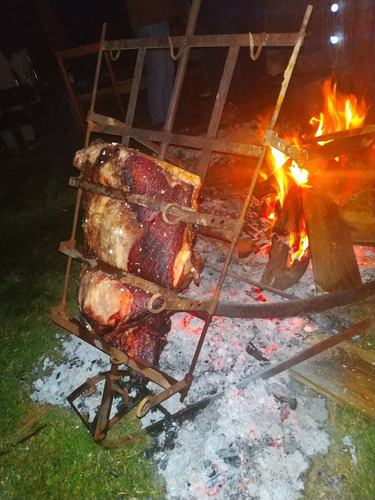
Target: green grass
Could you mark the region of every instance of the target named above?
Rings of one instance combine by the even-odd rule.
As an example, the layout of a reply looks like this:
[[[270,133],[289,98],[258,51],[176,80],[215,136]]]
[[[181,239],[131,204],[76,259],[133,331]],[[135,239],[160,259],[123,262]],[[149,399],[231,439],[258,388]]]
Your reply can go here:
[[[9,449],[2,462],[0,498],[82,499],[121,498],[160,498],[160,485],[153,477],[153,469],[144,454],[145,444],[142,440],[135,440],[118,447],[109,449],[96,444],[85,429],[70,411],[56,408],[50,410],[44,408],[38,412],[46,412],[38,418],[38,425],[42,424],[46,426],[33,438],[19,445]],[[120,431],[125,435],[129,435],[137,429],[139,423],[129,419],[127,424],[120,423],[116,434]]]
[[[144,454],[151,443],[148,437],[130,438],[140,430],[140,423],[131,413],[112,429],[107,437],[122,439],[129,436],[129,441],[119,447],[107,448],[96,444],[73,411],[32,402],[29,396],[32,391],[32,381],[39,377],[37,371],[41,360],[46,356],[58,362],[61,355],[61,341],[56,338],[56,334],[65,332],[50,320],[50,310],[60,303],[65,275],[66,257],[58,252],[59,242],[70,238],[76,192],[68,186],[67,177],[57,171],[53,172],[9,172],[13,184],[10,189],[3,186],[1,216],[2,251],[1,268],[1,330],[0,377],[1,399],[0,410],[1,432],[0,450],[1,456],[0,499],[58,499],[163,498],[163,486],[152,464]],[[74,278],[71,282],[71,308],[75,305]],[[38,429],[36,434],[23,442],[18,442]]]
[[[308,475],[305,490],[305,498],[309,500],[323,499],[330,500],[373,500],[375,496],[375,427],[374,422],[369,421],[358,412],[346,406],[341,406],[329,400],[328,405],[330,417],[330,428],[331,446],[327,455],[320,459],[316,459]],[[351,444],[355,446],[354,454],[358,463],[353,462],[349,447],[344,444],[343,439],[345,435],[349,437]]]

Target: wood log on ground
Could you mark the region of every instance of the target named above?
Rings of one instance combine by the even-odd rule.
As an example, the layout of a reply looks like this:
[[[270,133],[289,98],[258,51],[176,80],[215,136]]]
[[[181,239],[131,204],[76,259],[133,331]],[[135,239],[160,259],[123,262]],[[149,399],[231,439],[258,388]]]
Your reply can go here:
[[[295,284],[303,275],[307,268],[309,261],[309,256],[307,256],[300,261],[295,259],[292,266],[288,267],[289,254],[290,250],[289,246],[275,236],[273,239],[269,255],[269,259],[261,279],[261,284],[267,285],[280,290],[284,290]]]
[[[300,230],[301,220],[303,214],[303,210],[300,192],[301,188],[293,182],[285,198],[284,203],[277,217],[277,219],[273,227],[273,232],[281,236],[287,236],[293,232],[297,232]]]
[[[358,286],[362,283],[349,231],[345,223],[340,219],[337,206],[326,193],[318,189],[312,189],[306,188],[301,191],[303,207],[308,235],[315,282],[318,291],[335,292]]]
[[[301,188],[294,183],[289,191],[273,228],[273,235],[271,247],[269,254],[269,259],[261,279],[261,283],[282,290],[287,289],[298,281],[303,275],[307,268],[309,261],[309,256],[307,255],[300,260],[295,260],[292,266],[289,265],[289,254],[291,250],[288,244],[282,240],[282,236],[289,240],[289,233],[299,234],[301,227],[301,219],[303,214],[303,210],[300,192]]]

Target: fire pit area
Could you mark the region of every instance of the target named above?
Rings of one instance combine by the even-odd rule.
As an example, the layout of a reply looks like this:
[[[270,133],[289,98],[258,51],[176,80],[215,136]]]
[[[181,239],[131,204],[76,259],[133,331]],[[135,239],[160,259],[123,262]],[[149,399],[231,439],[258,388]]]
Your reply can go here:
[[[52,310],[52,320],[73,336],[63,340],[64,360],[59,366],[46,359],[43,367],[53,373],[34,382],[33,400],[63,405],[70,404],[97,443],[110,447],[110,429],[131,411],[135,411],[145,431],[155,436],[155,448],[149,452],[165,479],[168,499],[226,498],[301,499],[305,477],[313,460],[329,450],[327,396],[353,407],[371,419],[375,417],[373,384],[375,379],[374,357],[348,340],[373,333],[374,264],[374,126],[371,122],[371,102],[349,92],[343,94],[331,76],[322,83],[322,110],[307,123],[279,125],[278,120],[306,32],[313,6],[306,7],[298,33],[195,37],[194,32],[200,1],[194,1],[184,38],[108,41],[104,24],[84,147],[76,153],[73,164],[80,172],[68,182],[78,193],[71,238],[59,244],[68,261],[61,303]],[[219,127],[240,47],[263,48],[268,45],[292,47],[275,104],[268,116]],[[175,132],[174,123],[190,47],[227,46],[228,54],[206,135],[192,135]],[[167,44],[182,48],[166,124],[161,131],[135,128],[133,119],[146,49]],[[95,106],[102,56],[116,50],[138,50],[138,57],[125,122],[98,113]],[[72,265],[81,265],[77,289],[77,311],[68,310]],[[344,443],[355,463],[355,449],[348,436]],[[82,217],[83,236],[78,233]],[[135,142],[143,151],[129,146]]]

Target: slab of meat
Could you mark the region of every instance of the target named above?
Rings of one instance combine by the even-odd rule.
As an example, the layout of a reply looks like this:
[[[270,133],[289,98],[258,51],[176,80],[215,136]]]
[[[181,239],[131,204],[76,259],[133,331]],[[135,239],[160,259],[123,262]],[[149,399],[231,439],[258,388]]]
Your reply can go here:
[[[199,279],[200,265],[200,256],[193,248],[195,234],[190,224],[182,222],[172,225],[164,221],[161,212],[102,195],[85,192],[83,198],[84,219],[83,226],[85,254],[171,290],[180,291],[188,286],[192,279],[197,283]],[[78,302],[82,316],[97,333],[105,335],[108,341],[127,352],[130,356],[148,366],[157,364],[162,349],[166,341],[165,336],[170,327],[169,315],[164,313],[150,315],[147,305],[152,293],[127,284],[116,276],[83,265],[78,286]],[[109,144],[96,140],[88,147],[77,152],[73,164],[82,171],[82,180],[93,182],[124,191],[148,196],[155,199],[196,209],[201,186],[201,178],[179,168],[116,143]]]

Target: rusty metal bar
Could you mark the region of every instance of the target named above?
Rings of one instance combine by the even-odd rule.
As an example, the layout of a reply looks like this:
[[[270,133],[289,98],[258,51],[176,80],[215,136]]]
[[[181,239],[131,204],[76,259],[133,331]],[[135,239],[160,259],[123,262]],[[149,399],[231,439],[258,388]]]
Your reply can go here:
[[[205,300],[197,300],[186,298],[181,298],[174,292],[168,289],[111,265],[97,259],[89,258],[83,255],[76,249],[71,247],[67,241],[60,244],[60,251],[64,254],[86,265],[88,265],[93,269],[99,270],[118,278],[123,282],[141,289],[151,294],[148,304],[149,313],[156,314],[166,310],[175,312],[180,311],[184,311],[198,314],[200,317],[206,313],[208,314],[212,309],[212,302]]]
[[[62,51],[57,51],[56,54],[59,57],[63,60],[66,59],[71,59],[97,53],[98,52],[100,47],[100,43],[99,42],[95,42],[95,43],[85,45]]]
[[[91,131],[96,132],[113,135],[118,135],[122,136],[122,142],[127,148],[133,128],[127,126],[125,123],[113,118],[93,112],[88,113],[87,121],[90,122]],[[160,146],[155,142],[137,137],[135,140],[149,149],[154,152],[160,154]],[[167,160],[176,165],[182,168],[182,164],[179,158],[169,153],[166,157]],[[133,118],[133,117],[129,118],[130,122]]]
[[[220,83],[206,136],[207,139],[215,140],[224,108],[233,74],[240,48],[239,46],[230,46],[227,56],[222,77]],[[197,169],[198,174],[203,178],[205,178],[212,153],[213,143],[206,145],[202,152]]]
[[[89,112],[93,112],[95,107],[97,91],[98,87],[100,72],[102,61],[104,44],[105,42],[105,38],[107,25],[108,24],[104,23],[102,29],[98,57],[96,67],[92,96],[90,105]],[[91,133],[90,124],[89,122],[86,133],[85,146],[87,147],[90,141],[90,135]]]
[[[202,226],[215,228],[220,235],[225,239],[231,240],[236,231],[237,227],[242,226],[238,219],[228,219],[227,217],[197,212],[187,207],[174,203],[169,203],[143,195],[125,192],[121,190],[83,180],[77,178],[71,177],[69,181],[70,186],[124,201],[129,203],[133,203],[162,213],[164,222],[174,225],[181,221]]]
[[[115,119],[98,114],[94,112],[88,112],[88,119],[90,122],[91,130],[100,133],[123,136],[128,135],[139,142],[143,144],[143,141],[150,141],[163,143],[166,142],[176,145],[190,147],[194,149],[212,148],[213,151],[244,156],[260,157],[262,150],[262,146],[250,144],[231,142],[224,140],[201,136],[193,136],[163,131],[157,131],[135,128],[129,128],[123,123]],[[148,144],[144,144],[151,149],[155,148],[156,144]]]
[[[127,111],[125,121],[125,126],[130,128],[132,126],[134,118],[136,105],[138,97],[142,75],[144,64],[146,49],[145,47],[139,47],[137,54],[137,59],[135,68],[133,76],[132,85],[130,93]],[[126,136],[121,133],[122,137],[122,143],[127,146],[129,145],[130,137],[130,133]]]
[[[114,363],[111,363],[110,371],[106,374],[105,383],[100,407],[95,419],[94,423],[94,427],[92,431],[93,436],[95,441],[99,441],[103,440],[106,436],[113,399],[114,395],[114,391],[112,385],[112,378],[118,376],[118,364]]]
[[[99,77],[102,58],[102,48],[104,43],[106,30],[106,24],[103,24],[100,43],[101,48],[99,52],[95,75],[94,86],[90,110],[94,108]],[[82,195],[82,191],[83,190],[79,189],[77,195],[71,236],[70,241],[72,247],[75,247],[75,241],[81,202]],[[72,257],[69,256],[68,258],[65,276],[64,286],[61,305],[64,313],[66,314],[67,310],[67,296],[68,292],[69,280],[71,270],[72,262]],[[88,125],[86,132],[86,136],[85,145],[87,146],[89,141],[90,133],[90,122]]]
[[[126,114],[125,110],[118,85],[115,76],[111,62],[110,56],[109,56],[108,52],[104,52],[104,56],[109,74],[112,86],[115,96],[120,112],[121,117],[124,121],[125,120]]]
[[[206,47],[226,47],[234,45],[242,46],[246,47],[250,46],[249,34],[221,34],[219,35],[194,35],[189,38],[189,45],[191,48]],[[136,49],[140,47],[153,48],[170,48],[170,42],[168,37],[162,37],[158,38],[131,39],[111,40],[107,40],[105,50],[114,50],[112,51],[123,50]],[[298,39],[298,33],[259,33],[252,35],[254,46],[274,47],[281,46],[294,47]],[[186,35],[182,36],[176,36],[170,37],[173,47],[184,47],[186,43]]]
[[[266,380],[282,372],[295,366],[300,363],[309,359],[346,340],[348,340],[354,336],[360,334],[366,329],[372,326],[375,322],[375,318],[370,318],[350,328],[344,330],[312,346],[293,356],[287,360],[261,373],[255,374],[242,382],[241,387],[247,386],[250,382],[260,378]]]
[[[167,133],[171,133],[175,118],[175,117],[185,75],[190,52],[190,39],[194,33],[199,12],[201,0],[194,0],[192,4],[187,26],[185,35],[183,38],[184,42],[182,46],[182,52],[180,58],[174,83],[169,107],[166,118],[164,129]],[[164,141],[161,145],[160,159],[164,159],[166,156],[167,150],[169,146],[168,141]]]
[[[62,74],[65,85],[68,91],[69,96],[78,119],[81,128],[84,135],[86,131],[86,125],[87,125],[77,100],[75,94],[65,67],[61,53],[57,52],[56,55],[59,67]]]
[[[238,281],[244,282],[260,289],[261,290],[265,290],[290,300],[297,300],[300,298],[296,296],[275,288],[254,280],[247,277],[234,272],[228,270],[226,275],[233,278]],[[214,266],[206,264],[206,268],[211,269],[221,274],[222,269],[217,268]]]
[[[304,165],[308,157],[308,154],[306,150],[302,150],[288,143],[281,138],[277,136],[273,130],[267,130],[264,136],[263,145],[272,147],[293,159],[299,166]]]

